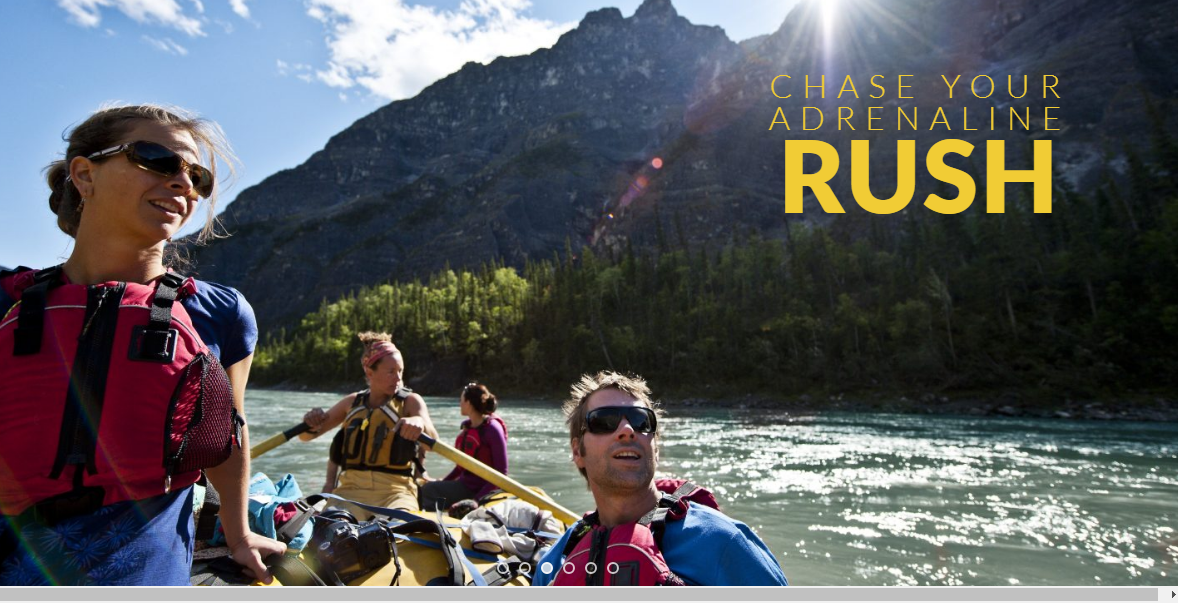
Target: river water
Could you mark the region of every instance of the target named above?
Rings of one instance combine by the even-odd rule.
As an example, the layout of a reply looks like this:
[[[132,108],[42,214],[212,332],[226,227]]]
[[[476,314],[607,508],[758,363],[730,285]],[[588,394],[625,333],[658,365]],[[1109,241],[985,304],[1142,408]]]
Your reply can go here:
[[[727,514],[754,527],[779,560],[792,585],[1170,585],[1178,574],[1178,424],[848,413],[797,415],[759,410],[689,408],[659,421],[665,435],[658,475],[690,479],[713,490]],[[509,424],[510,475],[518,481],[542,488],[562,505],[577,513],[593,509],[592,498],[570,460],[567,434],[556,402],[507,400],[498,412]],[[251,438],[256,443],[300,421],[307,408],[332,406],[341,396],[321,393],[249,390],[246,399]],[[252,467],[275,478],[293,472],[307,495],[323,486],[329,434],[307,444],[296,439],[255,460]],[[456,397],[425,397],[441,439],[452,443],[461,420]],[[442,477],[453,464],[431,453],[426,466],[433,477]]]

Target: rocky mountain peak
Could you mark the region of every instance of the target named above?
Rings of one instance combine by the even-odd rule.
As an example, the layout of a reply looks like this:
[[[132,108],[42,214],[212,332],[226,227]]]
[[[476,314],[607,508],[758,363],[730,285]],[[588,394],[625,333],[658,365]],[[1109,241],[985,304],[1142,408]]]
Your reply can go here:
[[[645,0],[635,12],[634,17],[640,20],[657,20],[664,21],[678,17],[678,13],[673,6],[671,0]]]
[[[279,173],[242,192],[220,218],[233,237],[190,251],[204,277],[237,287],[248,296],[265,330],[292,324],[323,301],[378,282],[423,278],[445,267],[474,269],[490,260],[520,267],[571,247],[650,249],[663,243],[718,244],[753,230],[772,240],[789,232],[782,213],[782,140],[807,134],[765,130],[777,108],[798,109],[770,95],[768,85],[776,74],[856,74],[886,74],[1056,74],[1072,91],[1063,118],[1074,126],[1055,151],[1063,167],[1092,168],[1101,150],[1091,144],[1110,133],[1142,133],[1144,112],[1105,113],[1108,91],[1131,92],[1145,82],[1157,100],[1173,98],[1178,72],[1164,53],[1178,44],[1165,16],[1178,9],[1178,0],[1106,8],[1097,0],[1085,0],[1078,11],[1053,2],[1038,12],[1024,9],[1032,0],[974,0],[945,6],[932,0],[879,0],[889,17],[847,10],[834,33],[854,43],[829,48],[821,44],[822,15],[819,2],[799,3],[776,33],[737,46],[718,27],[693,25],[666,0],[645,0],[630,19],[614,7],[593,11],[549,49],[483,64],[469,64],[410,99],[393,102],[354,123],[299,167]],[[872,177],[895,177],[893,146],[872,152]],[[1136,33],[1119,28],[1121,23],[1158,23],[1156,28]],[[996,23],[993,32],[975,33],[977,23]],[[842,198],[849,187],[844,180],[834,185]],[[856,134],[835,138],[843,149]],[[926,132],[919,139],[943,138],[941,133]],[[824,222],[809,213],[804,222]]]
[[[621,23],[624,19],[620,10],[612,7],[608,7],[589,12],[585,16],[580,23],[580,27],[603,25],[607,25]]]

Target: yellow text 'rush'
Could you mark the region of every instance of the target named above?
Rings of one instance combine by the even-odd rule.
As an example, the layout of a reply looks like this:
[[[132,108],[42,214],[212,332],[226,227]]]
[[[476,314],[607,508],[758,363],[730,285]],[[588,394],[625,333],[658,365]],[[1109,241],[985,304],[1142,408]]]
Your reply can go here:
[[[826,213],[841,213],[845,211],[828,183],[838,172],[840,165],[839,153],[831,144],[818,140],[785,140],[785,210],[787,214],[802,213],[804,189],[809,187]],[[988,213],[1003,213],[1005,209],[1005,183],[1028,182],[1033,184],[1033,208],[1035,213],[1052,213],[1052,143],[1048,140],[1034,140],[1032,170],[1014,170],[1005,168],[1005,140],[988,140],[986,146],[986,209]],[[851,144],[851,184],[853,197],[862,208],[874,214],[891,214],[904,209],[915,196],[916,166],[915,140],[897,140],[897,177],[895,192],[885,200],[875,197],[870,188],[869,140],[853,140]],[[923,202],[926,207],[941,214],[956,214],[968,209],[976,196],[976,186],[972,175],[944,163],[944,157],[951,153],[969,157],[975,145],[962,140],[948,139],[935,143],[927,152],[926,161],[928,172],[934,179],[958,187],[958,196],[949,200],[932,193]],[[818,171],[808,174],[804,172],[804,159],[807,154],[817,155],[821,162]]]

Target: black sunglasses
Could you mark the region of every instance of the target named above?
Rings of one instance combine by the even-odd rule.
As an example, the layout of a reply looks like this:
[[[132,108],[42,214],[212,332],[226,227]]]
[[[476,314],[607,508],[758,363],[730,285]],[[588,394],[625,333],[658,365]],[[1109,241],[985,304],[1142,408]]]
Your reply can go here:
[[[650,408],[629,406],[607,406],[594,409],[586,414],[586,424],[588,432],[596,434],[610,434],[615,431],[624,417],[636,432],[642,434],[654,433],[657,429],[657,419],[654,411]]]
[[[190,178],[194,189],[202,198],[209,198],[213,191],[214,177],[212,172],[199,164],[189,163],[178,154],[162,145],[146,141],[137,141],[108,148],[86,156],[91,160],[98,160],[107,158],[124,152],[130,162],[143,169],[162,176],[170,177],[182,171],[186,172]]]

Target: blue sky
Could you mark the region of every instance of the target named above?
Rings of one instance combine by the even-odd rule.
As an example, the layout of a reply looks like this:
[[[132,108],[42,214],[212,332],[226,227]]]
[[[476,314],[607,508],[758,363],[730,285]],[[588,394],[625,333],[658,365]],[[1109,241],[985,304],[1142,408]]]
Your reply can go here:
[[[393,100],[407,98],[469,61],[488,61],[499,55],[521,55],[552,44],[560,34],[575,26],[588,11],[612,5],[630,17],[641,0],[442,0],[412,4],[403,0],[3,0],[0,4],[0,50],[3,54],[3,95],[0,99],[0,179],[6,191],[0,210],[0,265],[43,267],[65,260],[73,242],[58,230],[49,208],[42,169],[64,152],[63,132],[106,102],[177,104],[221,123],[242,163],[235,184],[221,194],[220,208],[232,201],[236,193],[276,172],[300,164],[346,126]],[[797,0],[673,0],[676,10],[695,24],[719,25],[736,41],[775,31]]]

